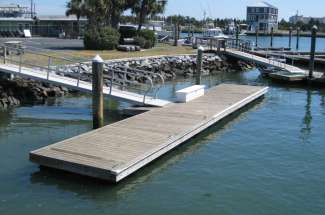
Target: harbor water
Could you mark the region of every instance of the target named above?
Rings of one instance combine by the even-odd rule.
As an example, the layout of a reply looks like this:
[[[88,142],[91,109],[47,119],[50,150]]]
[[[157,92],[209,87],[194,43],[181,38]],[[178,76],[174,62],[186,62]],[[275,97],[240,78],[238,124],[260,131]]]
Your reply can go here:
[[[311,41],[311,37],[301,36],[299,40],[299,46],[298,50],[296,49],[297,39],[296,35],[293,33],[291,44],[291,50],[294,51],[301,51],[305,52],[310,51]],[[276,48],[289,48],[289,36],[274,36],[273,41],[273,47]],[[271,43],[271,37],[269,36],[261,36],[261,34],[258,38],[258,47],[265,48],[269,48]],[[319,37],[317,38],[316,51],[319,52],[325,52],[325,38],[323,37]],[[254,36],[240,36],[240,39],[247,40],[248,40],[255,44],[256,42],[256,37]],[[187,38],[188,34],[184,33],[180,36],[183,38]],[[202,36],[202,34],[196,34],[193,36]]]
[[[308,52],[310,51],[311,43],[311,37],[300,37],[299,42],[299,46],[298,50],[296,48],[297,41],[297,37],[296,36],[292,36],[291,49],[293,51],[298,51]],[[273,41],[273,47],[278,48],[289,48],[289,37],[287,36],[274,36]],[[259,36],[258,39],[258,47],[267,48],[269,48],[271,43],[271,37],[267,36]],[[319,52],[325,52],[325,38],[317,38],[316,51]],[[254,36],[241,36],[241,39],[248,40],[249,40],[255,44],[256,42],[256,37]]]
[[[258,101],[236,114],[229,117],[170,153],[164,156],[117,185],[108,184],[104,182],[54,170],[40,168],[27,159],[30,151],[91,130],[91,98],[85,95],[68,97],[47,101],[44,105],[24,106],[0,112],[0,214],[7,215],[27,214],[44,215],[67,214],[71,215],[128,214],[138,215],[151,214],[189,215],[193,214],[262,215],[274,214],[317,215],[325,213],[325,144],[324,140],[325,120],[325,90],[292,87],[285,87],[271,83],[260,77],[257,70],[240,73],[227,73],[204,77],[203,82],[210,87],[220,83],[232,83],[258,85],[266,85],[270,87],[269,92],[263,100]],[[113,123],[124,118],[121,110],[129,104],[106,100],[106,124]],[[171,98],[177,90],[194,83],[193,78],[168,83],[161,93],[163,98]]]

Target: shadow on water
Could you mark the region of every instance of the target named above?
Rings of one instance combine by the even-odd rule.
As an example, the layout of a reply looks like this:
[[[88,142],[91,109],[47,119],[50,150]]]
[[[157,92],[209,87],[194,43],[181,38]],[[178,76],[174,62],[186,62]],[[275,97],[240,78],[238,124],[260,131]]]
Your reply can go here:
[[[199,150],[199,149],[207,144],[211,143],[210,141],[215,139],[228,131],[234,125],[248,116],[249,112],[259,109],[265,104],[264,99],[260,99],[243,108],[235,113],[222,120],[183,144],[130,176],[126,179],[117,184],[113,184],[100,180],[75,174],[49,168],[40,167],[39,171],[32,173],[30,177],[30,183],[46,186],[54,186],[60,190],[75,193],[81,197],[101,202],[106,202],[110,199],[113,200],[117,200],[125,194],[128,194],[137,189],[146,182],[148,182],[151,178],[156,177],[165,170],[183,160]]]

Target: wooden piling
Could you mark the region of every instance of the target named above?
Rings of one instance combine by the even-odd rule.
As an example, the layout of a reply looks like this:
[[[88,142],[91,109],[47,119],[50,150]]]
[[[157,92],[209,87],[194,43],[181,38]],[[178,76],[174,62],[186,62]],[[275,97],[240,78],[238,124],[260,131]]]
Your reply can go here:
[[[292,27],[290,27],[289,30],[289,48],[291,51],[292,37]]]
[[[297,31],[297,39],[296,46],[296,50],[299,50],[300,36],[300,29],[298,26]]]
[[[197,66],[196,85],[201,85],[202,68],[202,61],[204,49],[201,45],[198,49],[197,58]]]
[[[6,63],[7,54],[7,50],[6,46],[3,46],[3,48],[4,54],[3,52],[4,57],[4,61],[3,61],[5,65]]]
[[[256,29],[256,43],[255,41],[256,45],[254,46],[258,47],[258,37],[259,35],[258,36],[258,32],[259,34],[258,29]]]
[[[174,46],[178,46],[178,27],[176,23],[174,26]]]
[[[309,79],[312,79],[313,77],[313,73],[315,66],[315,56],[316,44],[317,30],[318,30],[317,26],[313,26],[312,29],[311,47],[310,55],[309,68]]]
[[[273,39],[274,33],[274,29],[272,26],[271,31],[271,38],[270,45],[272,49],[273,47]]]
[[[97,129],[103,127],[104,125],[104,106],[103,85],[103,63],[104,63],[102,59],[98,54],[93,60],[92,65],[92,74],[93,78],[92,82],[93,108],[93,129]]]
[[[219,38],[217,41],[217,54],[220,55],[221,45]]]
[[[238,47],[239,41],[239,27],[240,26],[236,25],[236,47]]]

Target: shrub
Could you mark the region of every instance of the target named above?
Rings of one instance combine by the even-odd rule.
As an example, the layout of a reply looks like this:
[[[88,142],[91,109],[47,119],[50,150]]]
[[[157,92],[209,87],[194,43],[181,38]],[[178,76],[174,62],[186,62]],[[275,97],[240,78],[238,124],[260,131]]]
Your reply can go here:
[[[154,43],[153,42],[149,40],[145,40],[145,43],[143,48],[145,49],[149,49],[153,47],[154,47]]]
[[[84,39],[84,44],[86,49],[93,50],[112,50],[116,48],[119,42],[120,36],[119,32],[116,30],[110,27],[104,27],[99,29],[93,28],[89,29],[85,32]]]
[[[154,31],[150,30],[142,30],[138,33],[138,37],[142,37],[146,40],[146,44],[145,44],[144,48],[152,48],[155,44],[156,40],[156,36]]]
[[[146,43],[146,39],[142,37],[137,36],[137,37],[134,38],[134,44],[141,47],[141,48],[145,48]]]

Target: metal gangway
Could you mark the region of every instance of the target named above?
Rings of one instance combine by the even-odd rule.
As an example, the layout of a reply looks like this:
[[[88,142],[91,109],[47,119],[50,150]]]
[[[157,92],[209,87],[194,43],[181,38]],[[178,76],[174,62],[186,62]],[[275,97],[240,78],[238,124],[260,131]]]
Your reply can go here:
[[[286,60],[286,58],[285,54],[284,54],[280,56],[274,56],[270,55],[266,57],[262,57],[257,55],[254,51],[254,44],[250,41],[232,38],[228,39],[226,44],[225,53],[233,57],[247,61],[251,62],[256,65],[267,67],[273,67],[277,69],[291,73],[307,75],[306,71],[292,65],[287,64],[285,58]]]
[[[51,53],[47,53],[43,50],[37,50],[34,46],[33,48],[13,47],[3,45],[0,49],[1,56],[0,71],[1,72],[43,82],[65,87],[79,91],[92,93],[92,72],[91,63],[89,60],[78,58],[74,59],[69,57],[62,57],[60,52]],[[157,73],[121,66],[113,66],[108,63],[104,63],[104,87],[103,91],[104,95],[115,99],[124,101],[138,105],[161,107],[165,106],[171,103],[170,101],[158,99],[158,92],[164,84],[164,79],[162,75]]]
[[[285,54],[280,57],[270,56],[272,57],[267,58],[259,56],[256,54],[254,49],[255,47],[252,41],[233,38],[229,38],[225,39],[221,38],[203,38],[197,37],[193,46],[195,48],[202,46],[207,50],[211,51],[215,51],[218,53],[223,53],[232,57],[246,61],[250,62],[255,65],[265,67],[273,67],[279,70],[284,71],[291,73],[307,75],[306,71],[292,65],[288,65],[285,60],[286,58]]]

